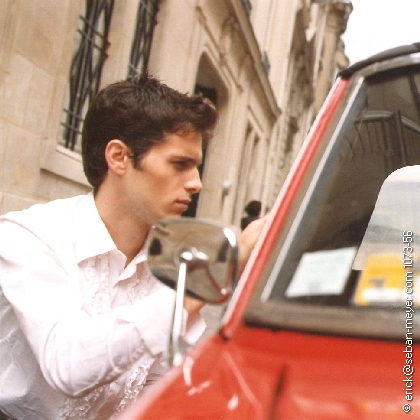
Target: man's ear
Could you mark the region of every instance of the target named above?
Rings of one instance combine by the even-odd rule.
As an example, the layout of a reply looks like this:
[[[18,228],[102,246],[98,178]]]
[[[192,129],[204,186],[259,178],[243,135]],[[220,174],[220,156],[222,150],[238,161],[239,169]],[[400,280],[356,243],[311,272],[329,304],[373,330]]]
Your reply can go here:
[[[119,139],[114,139],[109,141],[106,147],[105,152],[105,158],[107,162],[109,170],[114,172],[119,175],[123,175],[126,170],[130,160],[128,156],[129,151],[127,145]]]

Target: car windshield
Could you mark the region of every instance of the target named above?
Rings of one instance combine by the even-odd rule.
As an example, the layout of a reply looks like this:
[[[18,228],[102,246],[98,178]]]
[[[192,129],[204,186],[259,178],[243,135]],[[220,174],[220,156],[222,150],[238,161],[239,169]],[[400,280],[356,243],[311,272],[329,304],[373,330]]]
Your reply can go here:
[[[405,333],[406,307],[420,305],[420,296],[415,299],[413,290],[420,277],[420,221],[417,214],[420,207],[420,165],[420,137],[420,68],[410,62],[410,66],[388,69],[354,76],[349,85],[349,91],[313,162],[284,229],[280,234],[264,273],[246,314],[246,322],[254,325],[283,328],[301,329],[347,334],[387,337],[402,337]]]

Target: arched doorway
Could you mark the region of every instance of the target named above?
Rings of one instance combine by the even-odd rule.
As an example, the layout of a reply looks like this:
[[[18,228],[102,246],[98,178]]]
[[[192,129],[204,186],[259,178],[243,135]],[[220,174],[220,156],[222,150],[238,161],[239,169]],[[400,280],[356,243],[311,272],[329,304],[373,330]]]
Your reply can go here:
[[[217,72],[208,57],[204,53],[200,60],[194,89],[194,93],[198,94],[199,93],[211,101],[215,106],[221,117],[221,111],[226,100],[226,91]],[[192,201],[187,211],[183,213],[183,216],[190,217],[194,217],[197,215],[197,211],[200,194],[196,194],[192,197]],[[199,168],[200,177],[203,179],[203,175],[206,162],[206,158],[208,153],[208,147],[203,148],[203,161]],[[219,125],[221,119],[219,117]]]

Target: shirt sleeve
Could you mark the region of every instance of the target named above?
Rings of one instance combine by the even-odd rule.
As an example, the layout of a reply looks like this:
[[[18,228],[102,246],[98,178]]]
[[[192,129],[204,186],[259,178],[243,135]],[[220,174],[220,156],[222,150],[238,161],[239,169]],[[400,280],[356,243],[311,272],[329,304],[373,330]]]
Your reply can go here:
[[[133,364],[143,359],[149,361],[154,359],[166,349],[171,326],[175,294],[173,290],[165,286],[132,305],[121,306],[103,315],[91,316],[81,309],[82,303],[78,291],[78,282],[72,278],[55,253],[42,241],[31,232],[11,222],[0,222],[0,285],[5,296],[13,308],[22,330],[39,364],[45,378],[51,386],[70,396],[80,396],[98,386],[110,382]]]

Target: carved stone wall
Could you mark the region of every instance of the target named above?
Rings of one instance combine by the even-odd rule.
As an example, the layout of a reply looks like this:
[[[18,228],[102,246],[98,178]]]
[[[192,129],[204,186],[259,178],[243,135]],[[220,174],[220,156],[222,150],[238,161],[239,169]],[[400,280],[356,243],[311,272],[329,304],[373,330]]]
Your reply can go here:
[[[339,38],[345,29],[351,6],[348,2],[300,0],[187,0],[160,0],[149,60],[149,71],[169,85],[184,92],[200,91],[212,98],[220,112],[220,122],[215,136],[206,150],[203,174],[204,187],[197,204],[196,215],[238,225],[246,202],[252,199],[262,200],[264,212],[271,207],[292,162],[320,105],[324,99],[339,67],[346,65],[346,59]],[[90,190],[82,170],[80,154],[60,146],[62,114],[68,91],[70,65],[75,48],[80,14],[86,0],[2,0],[0,7],[0,213],[23,208],[37,202],[84,193]],[[114,0],[107,55],[101,78],[102,85],[126,78],[139,0]]]

